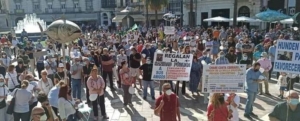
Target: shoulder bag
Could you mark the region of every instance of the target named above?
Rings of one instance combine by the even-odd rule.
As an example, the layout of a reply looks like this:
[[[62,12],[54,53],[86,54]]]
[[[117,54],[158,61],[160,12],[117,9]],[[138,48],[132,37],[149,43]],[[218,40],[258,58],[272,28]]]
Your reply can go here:
[[[18,88],[15,93],[13,98],[11,100],[10,104],[8,106],[7,110],[7,114],[11,114],[10,115],[14,113],[15,102],[16,98],[16,94],[18,90]]]
[[[1,109],[5,107],[6,107],[6,103],[5,98],[0,102],[0,109]],[[3,87],[4,95],[5,96],[6,96],[5,91],[5,86]]]
[[[74,105],[68,100],[67,100],[72,106],[76,112],[75,113],[74,115],[78,118],[76,119],[82,119],[83,118],[83,114],[82,113],[77,110],[79,109],[76,109]]]

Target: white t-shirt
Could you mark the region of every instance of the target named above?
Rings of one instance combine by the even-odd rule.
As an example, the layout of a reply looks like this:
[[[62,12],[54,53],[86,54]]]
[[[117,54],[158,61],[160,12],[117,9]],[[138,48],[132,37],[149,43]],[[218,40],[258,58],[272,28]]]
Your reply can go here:
[[[238,109],[239,103],[240,105],[240,97],[237,95],[236,95],[233,100],[237,106],[237,107],[233,107],[231,104],[229,108],[229,106],[227,107],[233,111],[232,114],[233,117],[228,121],[239,121],[239,116]],[[225,99],[226,101],[229,96],[229,94],[225,94],[224,100]]]
[[[16,87],[14,86],[20,85],[17,79],[17,73],[15,70],[13,73],[7,72],[5,76],[6,79],[8,79],[8,87],[9,89],[13,89]]]
[[[38,82],[34,81],[30,81],[29,84],[29,85],[27,88],[28,91],[31,92],[34,98],[33,97],[32,102],[37,102],[37,97],[38,93],[33,90],[38,87]],[[33,88],[29,90],[28,87],[31,87],[30,86],[30,84]]]
[[[41,90],[42,91],[46,94],[48,95],[49,92],[53,86],[52,80],[49,78],[47,78],[47,82],[45,84],[44,80],[43,82],[41,78],[38,82],[38,86]]]

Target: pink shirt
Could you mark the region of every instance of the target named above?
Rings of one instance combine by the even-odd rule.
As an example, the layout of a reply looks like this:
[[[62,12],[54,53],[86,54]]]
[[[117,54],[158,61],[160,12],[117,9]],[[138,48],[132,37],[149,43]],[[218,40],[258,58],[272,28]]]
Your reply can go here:
[[[95,80],[91,75],[88,79],[87,82],[87,86],[89,90],[89,94],[97,94],[100,96],[104,94],[104,91],[105,83],[103,79],[99,74]],[[92,91],[95,89],[100,89],[102,90],[100,94],[97,93],[99,92],[95,91]]]
[[[269,71],[272,67],[272,65],[271,60],[270,60],[266,58],[262,58],[260,59],[256,62],[260,63],[261,66],[259,66],[265,70],[265,71]]]

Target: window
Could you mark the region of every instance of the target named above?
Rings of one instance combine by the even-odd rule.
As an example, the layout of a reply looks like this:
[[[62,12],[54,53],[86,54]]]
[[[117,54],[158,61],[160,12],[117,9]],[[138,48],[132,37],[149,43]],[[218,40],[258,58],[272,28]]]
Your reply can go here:
[[[20,10],[21,9],[21,5],[20,4],[16,4],[16,9]]]
[[[52,9],[52,4],[48,4],[48,8],[51,9]]]
[[[38,4],[34,4],[34,9],[36,10],[40,9],[40,5]]]
[[[86,9],[89,10],[93,10],[93,5],[92,1],[88,0],[90,1],[86,1]]]
[[[74,3],[74,8],[78,8],[79,7],[79,3]]]
[[[66,5],[65,4],[61,4],[61,9],[65,9],[66,7]]]

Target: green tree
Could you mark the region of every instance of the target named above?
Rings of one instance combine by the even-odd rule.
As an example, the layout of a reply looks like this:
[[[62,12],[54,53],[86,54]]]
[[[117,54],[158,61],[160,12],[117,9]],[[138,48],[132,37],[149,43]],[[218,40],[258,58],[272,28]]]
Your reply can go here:
[[[169,0],[146,0],[144,1],[148,2],[148,6],[146,6],[150,8],[150,9],[155,11],[155,26],[158,26],[158,11],[162,10],[166,5],[167,7],[168,1]]]

